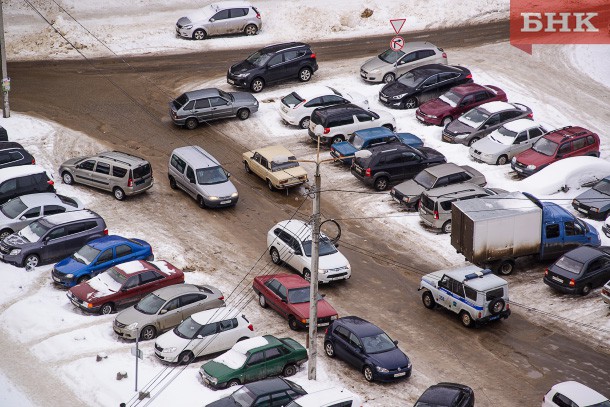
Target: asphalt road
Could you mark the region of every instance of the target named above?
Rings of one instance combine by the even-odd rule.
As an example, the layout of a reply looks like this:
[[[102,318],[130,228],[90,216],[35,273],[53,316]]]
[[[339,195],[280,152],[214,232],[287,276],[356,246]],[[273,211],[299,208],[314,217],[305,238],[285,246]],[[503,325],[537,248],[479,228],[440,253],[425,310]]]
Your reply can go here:
[[[209,52],[119,59],[9,63],[9,72],[12,79],[11,106],[13,110],[52,120],[102,141],[117,149],[131,151],[150,159],[155,169],[156,189],[164,192],[165,201],[154,204],[155,216],[166,216],[187,230],[189,218],[173,217],[165,170],[169,154],[174,148],[190,143],[198,143],[225,164],[240,192],[240,203],[233,209],[215,212],[213,216],[199,210],[193,202],[187,210],[223,232],[218,238],[242,246],[245,253],[259,253],[265,248],[263,239],[272,221],[278,221],[292,213],[298,203],[293,196],[270,193],[260,181],[244,175],[240,157],[248,147],[223,134],[223,122],[189,132],[175,128],[168,119],[167,102],[176,95],[176,89],[196,77],[204,79],[222,76],[229,65],[247,54],[249,50]],[[418,291],[419,272],[434,271],[435,261],[419,257],[417,252],[396,244],[388,245],[371,224],[354,221],[344,223],[343,249],[350,260],[354,273],[352,281],[329,288],[337,308],[367,318],[388,329],[413,359],[416,370],[439,381],[455,381],[470,384],[477,393],[478,405],[496,406],[539,405],[541,398],[555,382],[574,379],[602,390],[610,388],[609,356],[581,342],[571,334],[535,325],[515,312],[508,320],[481,329],[465,330],[456,318],[447,312],[426,310],[421,304]],[[503,22],[476,26],[433,31],[409,36],[406,40],[425,39],[448,48],[478,45],[505,40],[508,36],[508,23]],[[372,55],[388,45],[388,37],[374,37],[312,44],[322,68],[324,62]],[[331,195],[324,198],[323,207],[327,216],[340,214]],[[380,255],[408,266],[400,267],[379,259]],[[152,210],[145,199],[137,199],[143,210]],[[174,193],[171,199],[189,199]],[[360,380],[354,372],[347,371],[347,375]],[[311,208],[307,204],[302,210],[305,215]],[[349,369],[337,363],[337,368]]]

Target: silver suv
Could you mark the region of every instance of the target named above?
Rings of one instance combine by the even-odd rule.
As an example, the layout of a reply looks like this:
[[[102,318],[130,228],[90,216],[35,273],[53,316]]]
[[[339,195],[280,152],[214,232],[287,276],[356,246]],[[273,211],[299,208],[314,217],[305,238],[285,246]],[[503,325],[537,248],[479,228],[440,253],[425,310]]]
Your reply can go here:
[[[210,208],[231,206],[236,204],[238,200],[238,193],[234,185],[229,179],[230,175],[216,159],[199,146],[186,146],[175,149],[171,154],[168,166],[168,176],[171,189],[176,189],[180,188],[196,200],[201,208]]]
[[[192,14],[179,19],[176,25],[176,34],[181,37],[202,40],[210,36],[219,35],[242,33],[246,35],[255,35],[262,27],[262,23],[261,16],[258,10],[247,2],[239,1],[240,2],[231,1],[211,4]]]
[[[73,158],[66,161],[60,166],[59,171],[63,182],[68,185],[76,182],[104,190],[113,192],[114,197],[118,200],[123,200],[126,196],[130,196],[145,192],[153,186],[152,166],[147,160],[124,152],[111,151],[101,153],[95,156]]]

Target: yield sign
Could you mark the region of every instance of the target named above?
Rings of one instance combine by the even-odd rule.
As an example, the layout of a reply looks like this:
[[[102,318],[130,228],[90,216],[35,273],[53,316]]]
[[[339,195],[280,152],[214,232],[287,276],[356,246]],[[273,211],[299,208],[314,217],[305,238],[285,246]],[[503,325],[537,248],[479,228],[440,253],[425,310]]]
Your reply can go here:
[[[407,19],[391,19],[390,22],[396,34],[398,34],[401,30],[406,20]]]

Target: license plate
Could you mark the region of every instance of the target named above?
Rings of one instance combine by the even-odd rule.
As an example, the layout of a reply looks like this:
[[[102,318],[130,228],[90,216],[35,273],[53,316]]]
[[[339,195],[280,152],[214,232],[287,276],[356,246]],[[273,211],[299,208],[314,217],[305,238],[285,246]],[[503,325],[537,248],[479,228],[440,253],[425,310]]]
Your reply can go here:
[[[230,200],[223,200],[225,201],[221,201],[220,204],[228,204],[232,201]]]
[[[578,211],[582,213],[586,214],[589,212],[586,210],[581,208],[577,208]]]
[[[329,322],[325,322],[323,323],[318,323],[319,328],[320,327],[327,326],[329,325]]]
[[[445,135],[442,136],[443,140],[448,141],[452,141],[450,137]]]
[[[515,167],[515,170],[518,172],[523,172],[523,170],[521,168],[517,167]]]
[[[554,276],[551,278],[555,281],[560,282],[558,283],[563,283],[563,280],[562,279],[555,276]]]
[[[387,102],[388,99],[386,97],[380,96],[379,99],[384,102]]]
[[[402,372],[400,373],[394,374],[394,377],[401,377],[406,375],[406,372]]]
[[[282,106],[282,111],[286,113],[288,110],[285,106]]]
[[[235,83],[234,80],[230,79],[227,79],[227,82],[230,84],[234,84]]]

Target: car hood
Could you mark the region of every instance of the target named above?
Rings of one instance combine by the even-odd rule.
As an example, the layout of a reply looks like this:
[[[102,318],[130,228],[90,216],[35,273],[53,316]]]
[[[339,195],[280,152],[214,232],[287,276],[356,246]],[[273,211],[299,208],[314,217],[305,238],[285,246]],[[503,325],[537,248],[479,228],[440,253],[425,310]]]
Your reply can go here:
[[[247,92],[232,92],[231,94],[234,99],[234,103],[237,105],[250,105],[254,103],[258,103],[257,99],[251,94]]]
[[[161,335],[156,339],[155,344],[156,344],[163,348],[175,347],[178,349],[183,349],[190,345],[195,346],[199,340],[195,338],[196,339],[191,340],[182,338],[175,334],[173,328],[171,330]]]
[[[404,94],[409,94],[413,93],[416,89],[407,86],[397,81],[392,82],[386,85],[381,89],[381,93],[387,96],[394,96]]]
[[[8,245],[14,247],[23,247],[39,243],[37,242],[30,242],[22,237],[17,233],[15,233],[6,237],[3,242]]]
[[[532,164],[538,167],[548,164],[555,161],[555,156],[547,156],[536,151],[531,148],[521,153],[516,156],[516,160],[523,164],[527,166]]]
[[[237,403],[231,396],[228,396],[221,399],[215,401],[206,405],[205,407],[241,407],[241,404]]]
[[[63,162],[61,166],[64,167],[68,167],[73,166],[78,162],[82,160],[87,157],[75,157],[77,158],[72,158],[67,160]]]
[[[475,142],[471,147],[472,148],[485,154],[499,155],[510,151],[510,145],[506,145],[493,140],[489,135]]]
[[[423,142],[419,137],[414,135],[410,133],[396,133],[397,137],[401,140],[402,143],[410,146],[418,148],[422,147],[424,143]]]
[[[334,315],[338,315],[338,312],[325,300],[323,299],[318,301],[318,309],[317,314],[318,318],[322,318],[329,317]],[[301,318],[309,318],[310,312],[309,314],[310,305],[309,301],[304,303],[290,304],[290,306],[294,311],[295,315]]]
[[[434,99],[429,101],[422,104],[419,108],[422,113],[429,115],[440,116],[444,113],[449,112],[452,108],[450,105],[439,99]]]
[[[220,363],[214,360],[211,360],[203,365],[202,368],[204,372],[212,377],[217,378],[219,382],[223,382],[225,378],[230,377],[236,370],[229,367],[222,363]],[[242,368],[240,367],[238,370]]]
[[[65,274],[77,274],[81,271],[88,268],[88,266],[78,261],[71,257],[68,257],[55,264],[54,268],[60,273]]]
[[[361,67],[361,69],[365,70],[366,72],[370,72],[376,69],[388,69],[386,68],[393,66],[383,61],[377,56],[366,61]]]
[[[448,124],[446,128],[447,131],[453,134],[470,134],[477,130],[477,129],[474,128],[458,120],[454,120]]]
[[[121,323],[127,325],[137,322],[139,328],[149,323],[154,322],[157,316],[156,314],[148,315],[136,310],[133,305],[117,314],[115,320]]]
[[[418,149],[427,155],[427,159],[424,161],[431,162],[446,162],[446,159],[444,155],[438,151],[432,148],[428,147],[422,147]]]
[[[328,255],[320,256],[319,259],[319,269],[331,269],[336,268],[343,267],[347,266],[348,262],[344,255],[338,251],[336,253]]]
[[[229,180],[223,183],[204,185],[199,185],[209,196],[226,197],[230,196],[237,191],[233,183]]]
[[[410,198],[418,197],[423,192],[427,189],[420,185],[412,179],[404,182],[394,187],[399,193]]]
[[[369,359],[376,365],[382,367],[392,370],[406,367],[409,363],[409,358],[398,348],[396,347],[390,351],[378,353],[368,354]]]
[[[72,294],[81,300],[91,303],[100,303],[117,293],[113,287],[106,285],[102,279],[102,273],[88,281],[79,284],[69,289]]]
[[[184,16],[186,17],[181,17],[177,22],[177,24],[183,27],[192,23],[192,22],[189,18],[189,17]]]
[[[576,197],[575,200],[585,203],[590,206],[597,208],[601,208],[610,204],[610,196],[602,193],[591,188]]]
[[[245,60],[242,61],[236,64],[232,65],[230,69],[231,73],[236,74],[247,72],[253,69],[256,66]]]
[[[344,156],[352,155],[353,154],[357,151],[358,151],[352,144],[346,141],[336,143],[332,145],[332,149]]]

